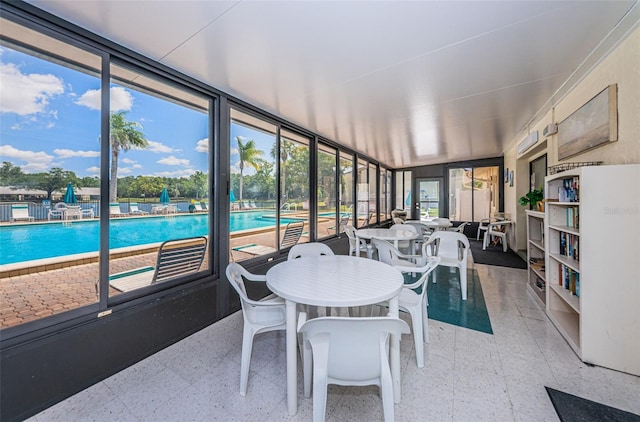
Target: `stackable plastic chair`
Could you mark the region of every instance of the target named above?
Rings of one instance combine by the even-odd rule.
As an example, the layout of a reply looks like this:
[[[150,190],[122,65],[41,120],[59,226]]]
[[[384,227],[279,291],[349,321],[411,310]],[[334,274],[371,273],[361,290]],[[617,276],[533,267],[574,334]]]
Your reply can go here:
[[[467,300],[467,258],[470,247],[469,241],[465,235],[461,233],[450,231],[436,231],[431,235],[429,239],[423,246],[423,255],[428,256],[437,256],[441,258],[439,265],[458,268],[460,273],[460,284],[462,300]],[[435,273],[434,272],[433,282],[437,282]]]
[[[380,387],[384,413],[384,420],[388,422],[394,420],[393,384],[389,365],[388,346],[390,336],[410,333],[407,323],[397,318],[383,317],[361,318],[346,318],[326,317],[306,320],[306,314],[301,312],[298,325],[302,340],[301,348],[303,360],[304,392],[306,397],[310,396],[312,370],[313,372],[313,422],[325,421],[327,390],[327,385],[332,384],[347,386],[357,386],[376,385]]]
[[[358,240],[355,234],[355,228],[351,225],[344,225],[344,231],[347,236],[349,240],[349,255],[355,255],[356,251],[356,247]],[[360,252],[366,252],[370,259],[373,253],[373,248],[371,244],[368,244],[364,239],[359,239],[360,243]]]
[[[291,247],[288,256],[288,260],[304,257],[310,257],[326,255],[327,256],[331,256],[335,255],[331,248],[325,244],[320,242],[308,242],[310,243],[297,244]]]
[[[257,334],[272,331],[286,329],[285,310],[285,303],[283,299],[276,296],[258,301],[253,300],[248,297],[243,279],[250,281],[266,281],[266,276],[253,274],[249,272],[240,265],[236,263],[230,263],[226,269],[226,274],[229,282],[236,291],[240,297],[244,320],[241,365],[240,384],[240,395],[245,397],[247,389],[249,370],[254,336]]]

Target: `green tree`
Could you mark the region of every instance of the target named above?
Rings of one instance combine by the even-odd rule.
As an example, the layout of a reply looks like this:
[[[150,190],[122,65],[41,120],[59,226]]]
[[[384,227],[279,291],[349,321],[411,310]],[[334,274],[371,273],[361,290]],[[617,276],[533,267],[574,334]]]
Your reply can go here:
[[[258,162],[259,157],[263,155],[263,151],[257,149],[255,141],[253,139],[249,139],[245,142],[241,136],[236,136],[236,140],[238,145],[240,175],[239,192],[239,198],[241,205],[243,198],[243,172],[246,164],[259,171],[260,166]]]
[[[24,175],[21,168],[17,166],[10,162],[4,161],[0,170],[0,186],[17,186],[21,184],[24,179]]]
[[[57,191],[64,191],[64,190],[69,182],[73,183],[75,187],[79,187],[79,181],[74,172],[65,170],[61,168],[53,168],[47,173],[38,173],[27,178],[25,183],[28,188],[43,190],[47,192],[47,199],[51,200],[52,192]]]
[[[208,180],[208,175],[200,171],[197,171],[189,177],[189,181],[192,186],[195,198],[198,199],[203,198],[207,192]]]
[[[121,151],[126,152],[133,148],[147,149],[149,145],[148,141],[140,130],[142,127],[139,123],[126,120],[126,111],[119,111],[121,112],[111,113],[110,120],[111,165],[109,201],[114,203],[117,199],[118,179],[117,181],[118,161],[119,155]]]

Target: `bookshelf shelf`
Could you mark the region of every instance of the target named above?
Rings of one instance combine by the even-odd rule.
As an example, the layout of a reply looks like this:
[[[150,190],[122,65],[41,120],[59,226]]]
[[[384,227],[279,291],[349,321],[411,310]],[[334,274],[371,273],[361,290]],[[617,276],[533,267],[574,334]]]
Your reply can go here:
[[[545,177],[544,249],[546,281],[545,302],[547,315],[579,357],[585,362],[640,376],[640,338],[637,325],[640,311],[640,283],[637,278],[640,273],[640,243],[634,233],[640,232],[640,220],[637,207],[640,200],[640,190],[627,188],[629,184],[640,180],[640,165],[620,165],[580,167]],[[528,251],[537,250],[536,240],[529,238]],[[530,265],[530,274],[538,275],[536,265]]]
[[[546,278],[544,266],[544,255],[545,251],[544,244],[544,221],[545,213],[531,210],[526,210],[528,247],[527,245],[528,271],[528,289],[530,293],[536,300],[543,310],[546,306]]]

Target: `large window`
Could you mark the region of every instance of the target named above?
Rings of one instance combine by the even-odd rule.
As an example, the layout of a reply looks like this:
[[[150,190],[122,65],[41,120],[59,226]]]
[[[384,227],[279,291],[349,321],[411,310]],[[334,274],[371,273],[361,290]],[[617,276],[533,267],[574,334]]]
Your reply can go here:
[[[357,227],[362,227],[368,225],[370,220],[370,193],[368,175],[368,162],[363,160],[358,160],[357,165],[357,214],[356,212]]]
[[[489,217],[495,212],[499,211],[499,203],[498,166],[489,166],[491,167],[459,168],[449,169],[449,219],[457,221],[463,221],[476,222]]]
[[[317,187],[318,205],[317,224],[318,238],[338,233],[343,230],[343,226],[340,225],[342,213],[338,211],[338,202],[336,197],[337,187],[337,170],[336,166],[337,160],[337,149],[319,143],[317,158]],[[349,218],[347,213],[344,218]]]
[[[100,56],[24,28],[1,18],[0,79],[0,158],[2,165],[0,180],[3,189],[1,209],[3,223],[12,223],[0,227],[0,328],[8,328],[97,303],[95,283],[99,276],[98,252],[100,244],[99,216],[100,182]],[[46,43],[47,51],[41,49]]]
[[[128,66],[111,64],[110,101],[110,159],[109,209],[110,286],[110,295],[115,295],[149,285],[136,280],[144,274],[163,268],[164,263],[156,263],[158,255],[156,244],[170,240],[180,240],[209,235],[209,139],[209,101]],[[204,259],[200,271],[208,271],[208,259]],[[137,251],[135,260],[131,259],[132,250]],[[182,275],[182,271],[176,270],[175,279]]]
[[[395,208],[407,211],[407,215],[411,216],[412,200],[411,195],[412,171],[396,171]]]
[[[370,217],[369,222],[371,224],[378,222],[377,196],[377,166],[371,162],[369,165],[369,173],[368,177],[369,183],[369,213]]]
[[[340,215],[348,217],[347,223],[355,226],[354,220],[355,222],[354,195],[353,197],[355,179],[354,174],[355,165],[354,164],[353,154],[351,154],[341,150],[339,153],[339,184],[339,199]]]
[[[280,139],[280,162],[279,173],[281,189],[280,194],[281,198],[279,203],[281,211],[280,218],[281,228],[286,229],[287,223],[300,221],[304,222],[304,231],[308,233],[311,201],[310,194],[310,188],[309,139],[291,131],[282,129]],[[308,235],[300,238],[299,242],[308,241]],[[319,195],[316,202],[320,203]]]

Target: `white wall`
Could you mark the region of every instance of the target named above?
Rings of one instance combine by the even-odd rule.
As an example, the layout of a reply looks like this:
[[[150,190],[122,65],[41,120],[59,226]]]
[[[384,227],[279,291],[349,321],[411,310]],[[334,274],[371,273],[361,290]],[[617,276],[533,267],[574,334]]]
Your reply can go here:
[[[541,138],[543,129],[547,124],[561,122],[609,85],[617,83],[618,91],[617,103],[618,107],[618,141],[594,149],[560,162],[557,158],[557,136],[553,135],[521,157],[517,156],[517,143],[520,139],[514,141],[511,148],[504,152],[504,168],[514,169],[514,187],[505,186],[505,211],[516,217],[516,228],[511,233],[517,237],[510,242],[513,249],[526,249],[526,232],[524,208],[517,203],[517,199],[529,191],[529,162],[547,152],[547,166],[575,162],[602,161],[606,164],[640,163],[640,28],[638,28],[600,63],[561,100],[540,119],[531,125],[530,131],[537,130]]]

